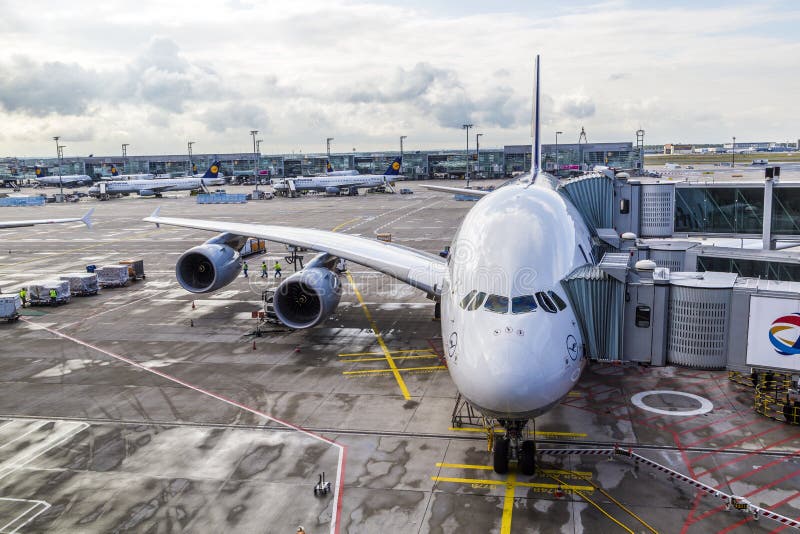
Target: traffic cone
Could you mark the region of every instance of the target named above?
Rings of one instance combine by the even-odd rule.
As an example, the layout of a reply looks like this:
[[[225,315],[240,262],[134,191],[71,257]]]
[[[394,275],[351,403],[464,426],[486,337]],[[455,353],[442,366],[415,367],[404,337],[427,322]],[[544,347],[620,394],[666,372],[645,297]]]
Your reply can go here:
[[[193,310],[196,309],[195,301],[193,299],[192,304],[192,306],[191,306]]]
[[[190,327],[194,327],[193,319],[190,319]]]
[[[256,342],[254,338],[252,348],[254,350],[256,350]]]

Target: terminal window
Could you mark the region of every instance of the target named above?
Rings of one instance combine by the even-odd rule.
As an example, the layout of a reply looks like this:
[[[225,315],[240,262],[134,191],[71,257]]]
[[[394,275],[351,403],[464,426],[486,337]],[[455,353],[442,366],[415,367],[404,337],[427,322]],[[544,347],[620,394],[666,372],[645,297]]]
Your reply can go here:
[[[651,320],[651,307],[643,305],[636,306],[635,319],[635,323],[636,327],[645,328],[649,328]]]

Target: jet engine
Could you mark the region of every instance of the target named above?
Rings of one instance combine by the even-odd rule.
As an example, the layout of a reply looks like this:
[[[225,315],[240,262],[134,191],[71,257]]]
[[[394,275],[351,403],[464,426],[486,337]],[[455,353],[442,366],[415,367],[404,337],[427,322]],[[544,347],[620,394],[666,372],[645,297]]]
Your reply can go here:
[[[331,186],[329,186],[325,188],[325,190],[326,194],[332,196],[339,195],[341,190],[337,187]]]
[[[148,189],[142,189],[138,191],[138,195],[143,197],[148,196],[153,196],[155,195],[155,191]]]
[[[213,291],[225,286],[233,281],[241,271],[241,258],[239,253],[241,238],[236,237],[229,234],[223,234],[187,251],[178,260],[176,264],[176,276],[179,283],[186,290],[195,293],[201,293]]]
[[[291,328],[299,329],[313,327],[321,322],[334,312],[340,301],[342,288],[338,275],[330,268],[310,266],[294,274],[281,283],[275,292],[273,300],[274,311],[280,321]]]

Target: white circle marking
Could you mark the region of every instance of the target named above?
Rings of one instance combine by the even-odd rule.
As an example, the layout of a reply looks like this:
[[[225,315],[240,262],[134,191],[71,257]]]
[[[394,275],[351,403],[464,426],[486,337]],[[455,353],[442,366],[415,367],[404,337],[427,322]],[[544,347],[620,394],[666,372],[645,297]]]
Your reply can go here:
[[[713,403],[707,399],[690,393],[668,390],[652,390],[638,393],[631,397],[631,402],[636,406],[644,410],[663,415],[678,416],[691,416],[704,414],[713,410]],[[653,395],[658,395],[663,394],[682,396],[689,398],[700,403],[700,407],[696,409],[681,411],[673,411],[650,407],[643,402],[643,398]]]

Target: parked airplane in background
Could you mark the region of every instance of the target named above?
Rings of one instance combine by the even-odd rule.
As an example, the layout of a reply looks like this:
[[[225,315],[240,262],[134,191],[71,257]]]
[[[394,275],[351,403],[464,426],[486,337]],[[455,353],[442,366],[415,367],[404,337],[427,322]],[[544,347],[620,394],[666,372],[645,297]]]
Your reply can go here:
[[[0,228],[12,228],[30,226],[45,224],[55,224],[77,222],[83,222],[90,229],[92,224],[91,217],[94,211],[92,207],[83,217],[71,218],[51,219],[29,220],[12,221],[0,222]]]
[[[560,282],[578,267],[594,263],[589,231],[576,207],[556,190],[557,179],[542,171],[539,126],[539,62],[537,56],[535,74],[532,170],[517,180],[492,192],[453,188],[436,188],[480,198],[464,219],[455,236],[447,258],[364,237],[319,230],[269,225],[163,217],[156,212],[145,221],[223,233],[184,253],[176,264],[176,276],[183,289],[197,293],[214,291],[232,282],[240,271],[242,261],[238,252],[247,238],[254,237],[320,252],[305,268],[283,280],[275,292],[273,304],[277,317],[290,328],[301,329],[319,325],[336,310],[342,293],[338,261],[345,260],[382,272],[421,290],[440,304],[442,337],[446,348],[448,370],[461,396],[485,416],[507,430],[493,440],[494,469],[501,474],[507,472],[510,460],[517,460],[521,472],[529,476],[535,473],[535,446],[525,430],[530,420],[556,406],[576,384],[585,364],[582,339],[575,310],[569,304]]]
[[[291,196],[298,192],[309,191],[323,192],[333,195],[337,195],[344,191],[357,195],[358,188],[372,188],[389,184],[391,181],[403,179],[399,172],[401,164],[401,158],[397,156],[382,175],[367,174],[359,174],[353,175],[308,177],[300,176],[293,178],[287,178],[279,180],[273,180],[273,188],[276,193]]]
[[[214,162],[202,177],[167,178],[138,180],[134,179],[130,180],[109,181],[101,183],[89,188],[88,195],[100,197],[115,195],[127,195],[133,193],[143,196],[153,196],[160,197],[163,193],[173,191],[182,191],[203,189],[207,186],[218,185],[223,185],[225,181],[224,177],[218,177],[220,162]]]
[[[355,169],[346,170],[342,170],[338,171],[334,170],[333,166],[328,159],[326,162],[326,176],[350,176],[359,175],[359,172]]]
[[[74,175],[76,174],[59,176],[57,175],[45,176],[45,169],[39,166],[34,166],[35,180],[41,185],[67,186],[84,185],[91,185],[93,181],[91,177],[87,175]]]
[[[113,164],[110,170],[111,174],[110,178],[104,176],[103,180],[151,180],[157,177],[155,174],[148,173],[136,174],[119,174],[118,169]]]

